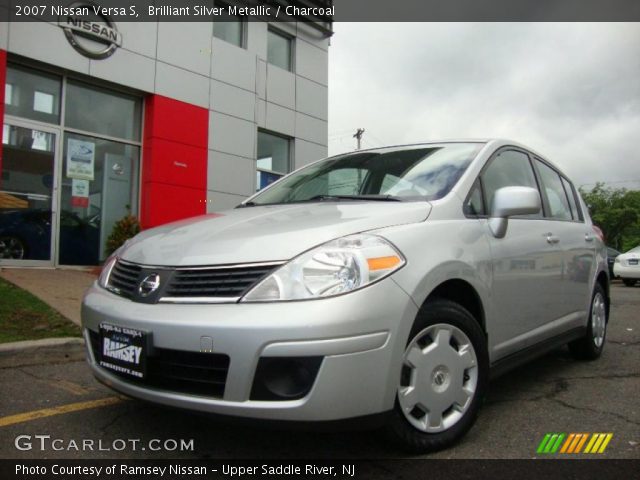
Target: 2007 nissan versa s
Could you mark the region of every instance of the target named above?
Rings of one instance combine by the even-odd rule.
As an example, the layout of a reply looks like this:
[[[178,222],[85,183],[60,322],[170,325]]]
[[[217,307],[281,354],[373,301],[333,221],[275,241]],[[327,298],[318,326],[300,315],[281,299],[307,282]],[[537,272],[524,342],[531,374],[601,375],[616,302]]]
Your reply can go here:
[[[434,143],[360,151],[322,160],[291,173],[232,210],[173,223],[138,234],[108,259],[97,282],[85,295],[82,315],[90,365],[97,379],[127,395],[162,404],[241,417],[295,421],[325,421],[367,416],[382,417],[389,432],[410,451],[428,451],[448,446],[461,437],[474,422],[491,373],[501,371],[547,349],[567,343],[577,358],[594,359],[600,355],[605,341],[609,305],[606,251],[573,184],[556,168],[533,151],[509,141],[493,140]]]

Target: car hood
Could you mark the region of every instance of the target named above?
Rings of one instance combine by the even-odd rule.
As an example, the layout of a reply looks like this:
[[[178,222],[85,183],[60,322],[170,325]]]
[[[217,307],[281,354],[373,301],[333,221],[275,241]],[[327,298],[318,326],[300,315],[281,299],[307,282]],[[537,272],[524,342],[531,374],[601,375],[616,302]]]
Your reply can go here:
[[[427,218],[431,210],[429,202],[369,202],[331,202],[247,207],[193,218],[169,224],[142,232],[129,242],[120,256],[125,260],[146,265],[179,266],[209,265],[287,260],[317,245],[345,235],[396,225],[421,222]]]

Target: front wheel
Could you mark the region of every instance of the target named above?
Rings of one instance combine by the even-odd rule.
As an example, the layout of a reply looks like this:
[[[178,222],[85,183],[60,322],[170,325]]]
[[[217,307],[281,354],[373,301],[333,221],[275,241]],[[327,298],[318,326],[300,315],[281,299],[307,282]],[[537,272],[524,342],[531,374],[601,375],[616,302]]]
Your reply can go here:
[[[600,357],[604,347],[608,319],[607,314],[606,294],[603,288],[600,284],[596,284],[593,292],[588,324],[585,335],[581,338],[569,343],[569,349],[571,353],[575,358],[585,360],[594,360]]]
[[[637,280],[633,279],[623,279],[623,281],[624,285],[628,287],[632,287],[636,285]]]
[[[389,431],[395,441],[411,453],[422,453],[449,447],[465,434],[475,421],[488,381],[488,356],[485,336],[478,322],[466,309],[451,301],[438,299],[424,304],[415,322],[404,354],[400,381],[398,386],[395,407],[389,426]]]

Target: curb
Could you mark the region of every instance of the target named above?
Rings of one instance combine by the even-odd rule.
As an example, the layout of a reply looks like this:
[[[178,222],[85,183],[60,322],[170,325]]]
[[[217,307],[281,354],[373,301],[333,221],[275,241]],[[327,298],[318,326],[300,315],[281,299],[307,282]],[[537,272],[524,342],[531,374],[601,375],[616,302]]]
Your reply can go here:
[[[63,338],[49,338],[38,340],[33,340],[0,344],[0,368],[5,368],[35,365],[47,363],[60,363],[84,360],[85,354],[84,339],[77,337],[67,337]]]

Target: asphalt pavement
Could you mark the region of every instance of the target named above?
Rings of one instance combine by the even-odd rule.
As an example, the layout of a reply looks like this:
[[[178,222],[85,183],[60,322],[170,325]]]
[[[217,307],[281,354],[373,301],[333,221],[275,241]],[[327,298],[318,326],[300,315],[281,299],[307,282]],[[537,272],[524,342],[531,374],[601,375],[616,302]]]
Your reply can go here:
[[[155,459],[188,458],[198,459],[285,458],[374,458],[407,457],[386,444],[382,435],[367,431],[343,431],[325,432],[266,428],[248,423],[225,422],[189,412],[164,408],[119,396],[95,381],[84,361],[67,362],[0,368],[0,458],[24,459],[63,458]],[[572,360],[566,348],[552,352],[491,382],[489,394],[476,424],[458,446],[427,456],[431,458],[535,458],[539,442],[549,432],[614,433],[611,441],[600,458],[640,458],[640,287],[630,288],[615,283],[612,287],[613,304],[606,347],[602,357],[593,363]]]

